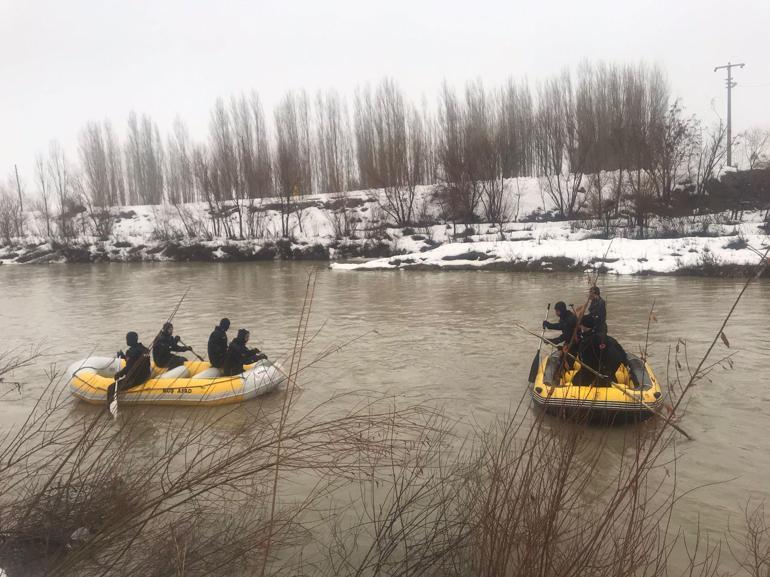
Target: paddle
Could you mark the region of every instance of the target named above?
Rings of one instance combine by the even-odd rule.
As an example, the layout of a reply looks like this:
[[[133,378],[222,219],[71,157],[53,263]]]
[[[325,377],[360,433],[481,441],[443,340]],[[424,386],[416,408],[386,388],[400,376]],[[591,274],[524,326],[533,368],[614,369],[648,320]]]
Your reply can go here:
[[[183,346],[187,347],[189,351],[193,353],[200,361],[205,361],[205,359],[194,351],[193,348],[187,345],[183,342],[182,343],[181,338],[179,341],[182,345]]]
[[[540,366],[540,353],[542,348],[543,340],[546,328],[544,327],[542,332],[541,339],[539,342],[538,350],[534,358],[532,363],[531,368],[529,375],[529,383],[534,383]],[[547,311],[545,317],[544,322],[547,321],[550,311],[551,303],[548,303],[547,307]]]
[[[118,380],[117,377],[114,381],[114,396],[108,407],[110,413],[114,419],[117,419],[118,413]],[[120,366],[120,356],[119,353],[116,357],[118,366]]]
[[[656,416],[662,419],[689,440],[693,440],[691,436],[668,417],[662,414],[653,407],[645,402],[640,398],[630,393],[625,386],[619,384],[614,382],[608,377],[600,373],[587,365],[580,365],[591,373],[598,377],[609,381],[612,387],[618,390],[636,402],[638,402]],[[541,339],[541,342],[548,344],[557,349],[562,348],[551,341],[542,337],[531,331],[519,323],[515,323],[519,328],[532,335]],[[575,356],[565,350],[564,355],[574,360],[578,360]]]

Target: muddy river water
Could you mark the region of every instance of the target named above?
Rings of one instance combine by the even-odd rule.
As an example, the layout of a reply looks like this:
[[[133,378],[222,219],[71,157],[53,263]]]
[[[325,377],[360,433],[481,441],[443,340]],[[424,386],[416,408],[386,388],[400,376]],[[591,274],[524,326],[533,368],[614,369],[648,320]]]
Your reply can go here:
[[[516,405],[524,392],[535,340],[513,327],[516,320],[537,330],[548,302],[580,303],[585,299],[586,279],[578,275],[489,272],[336,272],[319,265],[310,329],[321,329],[311,346],[315,352],[377,329],[303,374],[301,403],[309,407],[327,400],[336,392],[369,390],[390,393],[406,402],[430,402],[466,422],[487,422]],[[231,317],[233,328],[249,327],[253,342],[279,360],[290,352],[311,263],[188,264],[160,263],[120,265],[0,266],[0,346],[3,350],[40,343],[47,355],[34,366],[16,372],[12,379],[25,383],[21,394],[7,391],[0,403],[0,420],[5,428],[23,418],[48,380],[44,373],[54,362],[61,367],[92,352],[108,356],[124,346],[123,334],[134,329],[147,344],[187,286],[191,289],[173,323],[186,342],[204,353],[207,335],[221,316]],[[726,330],[732,349],[719,344],[714,358],[733,352],[734,369],[717,369],[694,392],[682,424],[696,439],[679,445],[678,483],[681,488],[704,487],[684,497],[674,520],[684,528],[696,525],[723,535],[729,522],[740,518],[747,502],[770,498],[770,388],[766,377],[770,356],[770,282],[752,284]],[[691,363],[705,349],[741,286],[740,280],[669,277],[604,277],[599,281],[608,304],[610,332],[632,352],[644,345],[650,307],[654,300],[657,320],[651,324],[649,338],[650,359],[665,386],[667,354],[680,337],[687,341]],[[91,410],[72,400],[73,415]],[[275,396],[252,402],[277,403]]]

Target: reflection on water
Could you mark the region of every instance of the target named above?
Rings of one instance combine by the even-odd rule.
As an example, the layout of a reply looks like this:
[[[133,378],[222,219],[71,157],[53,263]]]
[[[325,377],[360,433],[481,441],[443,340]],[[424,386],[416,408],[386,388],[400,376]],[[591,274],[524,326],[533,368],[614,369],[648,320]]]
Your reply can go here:
[[[340,273],[323,269],[319,271],[311,326],[322,329],[305,354],[305,362],[331,346],[371,330],[376,331],[303,373],[299,409],[312,407],[343,391],[373,391],[391,394],[397,399],[438,404],[462,423],[486,422],[516,406],[526,391],[526,379],[536,341],[512,328],[514,320],[538,328],[548,302],[583,303],[587,281],[576,275],[481,272]],[[310,265],[301,263],[221,264],[166,264],[0,267],[0,322],[3,348],[43,342],[50,353],[41,363],[15,375],[27,384],[22,397],[8,393],[0,403],[4,425],[20,420],[48,381],[44,370],[94,353],[111,354],[124,346],[124,332],[135,329],[148,344],[187,287],[191,289],[174,322],[177,332],[197,350],[204,351],[208,334],[222,315],[232,319],[232,334],[240,327],[250,328],[253,342],[279,361],[291,350]],[[735,352],[733,371],[717,369],[695,390],[683,425],[697,440],[679,445],[682,456],[677,470],[679,490],[717,482],[684,498],[674,521],[693,526],[700,516],[701,527],[723,532],[729,515],[738,516],[748,498],[770,498],[770,438],[765,431],[770,418],[770,391],[761,378],[770,350],[768,281],[752,285],[726,331]],[[654,300],[658,322],[651,324],[649,338],[650,359],[663,383],[667,381],[667,356],[679,337],[687,340],[690,363],[704,350],[740,288],[741,281],[666,277],[607,277],[599,282],[608,304],[610,332],[634,353],[644,346],[650,306]],[[276,407],[283,401],[279,393],[243,406],[210,412],[225,427],[238,427],[257,418],[258,409]],[[622,449],[621,430],[610,432],[606,450],[606,466]],[[100,409],[73,402],[72,411],[77,415]],[[166,419],[173,411],[157,408],[146,413]],[[347,397],[326,409],[344,411]],[[163,434],[148,423],[148,439]],[[724,355],[729,351],[720,343],[717,354]],[[550,419],[547,426],[566,426]]]

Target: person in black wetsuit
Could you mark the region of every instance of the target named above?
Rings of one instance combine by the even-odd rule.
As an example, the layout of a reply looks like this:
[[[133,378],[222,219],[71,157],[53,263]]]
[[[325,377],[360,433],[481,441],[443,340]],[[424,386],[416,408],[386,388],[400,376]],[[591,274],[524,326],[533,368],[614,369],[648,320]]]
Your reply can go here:
[[[587,315],[594,319],[595,332],[601,335],[608,335],[607,322],[607,316],[606,303],[600,295],[600,289],[596,286],[592,286],[589,290],[589,298],[590,300]]]
[[[228,348],[228,342],[226,332],[230,326],[230,322],[228,318],[223,318],[210,334],[208,342],[208,355],[211,366],[217,368],[222,368],[224,363]]]
[[[562,358],[559,375],[561,371],[568,370],[572,367],[573,361],[573,356],[576,356],[577,348],[576,334],[577,322],[577,317],[572,311],[568,310],[567,306],[562,300],[555,304],[554,308],[559,319],[558,323],[543,322],[543,329],[556,330],[562,331],[558,337],[549,340],[555,344],[561,345]],[[564,353],[569,353],[570,356]]]
[[[615,379],[615,373],[621,364],[629,367],[629,360],[626,352],[616,339],[610,336],[601,334],[596,330],[594,317],[586,314],[581,321],[581,337],[579,342],[577,356],[581,365],[588,366],[609,379],[601,378],[582,367],[572,380],[573,384],[580,386],[588,386],[607,387],[611,386],[611,381]],[[639,386],[634,373],[628,368],[634,385]]]
[[[250,336],[249,330],[243,329],[239,329],[236,337],[231,342],[228,348],[224,363],[223,370],[224,375],[231,376],[239,374],[244,371],[244,365],[254,363],[259,360],[266,359],[267,355],[263,354],[258,348],[249,349],[247,346]]]
[[[555,344],[563,344],[568,345],[573,342],[573,338],[575,334],[575,330],[577,325],[577,319],[574,313],[568,310],[566,305],[562,300],[555,304],[554,308],[559,319],[558,323],[551,323],[547,321],[543,321],[543,329],[553,330],[557,330],[561,331],[561,335],[550,340]]]
[[[191,350],[190,347],[179,345],[180,337],[173,335],[173,325],[168,322],[163,325],[162,330],[154,342],[152,351],[154,363],[159,367],[170,370],[184,364],[188,359],[171,353],[174,352],[185,352]]]
[[[149,379],[151,373],[149,349],[139,342],[137,333],[132,331],[127,333],[126,338],[126,343],[129,347],[125,353],[119,352],[118,356],[126,361],[125,366],[115,374],[115,382],[109,385],[107,392],[107,402],[108,406],[112,401],[117,391],[123,391],[140,385]]]

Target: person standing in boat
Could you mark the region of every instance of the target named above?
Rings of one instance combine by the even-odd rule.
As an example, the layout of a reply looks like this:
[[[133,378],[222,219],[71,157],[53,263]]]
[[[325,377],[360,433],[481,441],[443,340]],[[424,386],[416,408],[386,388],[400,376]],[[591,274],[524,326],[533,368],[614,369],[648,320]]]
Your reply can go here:
[[[568,310],[567,306],[562,300],[555,304],[554,308],[559,319],[557,323],[551,323],[547,321],[543,321],[543,329],[562,331],[560,336],[549,340],[555,344],[563,344],[566,349],[573,341],[576,331],[577,321],[577,317],[572,311]]]
[[[180,337],[173,335],[173,326],[169,321],[163,325],[162,330],[155,340],[152,350],[153,360],[158,367],[164,368],[169,370],[175,368],[184,364],[188,359],[171,353],[176,352],[185,352],[191,350],[190,347],[179,345]]]
[[[589,305],[587,314],[594,319],[595,333],[606,336],[608,334],[607,323],[606,321],[607,317],[606,303],[600,295],[600,288],[594,285],[589,290]]]
[[[636,377],[630,368],[627,354],[618,341],[609,335],[601,334],[596,328],[596,322],[594,316],[586,315],[580,320],[580,330],[581,334],[576,356],[582,366],[572,380],[573,384],[579,386],[588,386],[607,387],[611,386],[611,381],[615,379],[616,372],[621,365],[627,366],[633,385],[638,386]],[[588,367],[609,378],[600,378],[584,367]]]
[[[249,330],[244,329],[239,329],[236,337],[230,342],[224,362],[223,371],[224,375],[231,376],[239,374],[244,371],[244,365],[254,363],[268,357],[257,348],[249,349],[247,346],[250,336]]]
[[[230,320],[227,318],[222,318],[219,324],[213,330],[209,337],[208,344],[208,355],[211,366],[217,368],[222,368],[224,363],[228,348],[228,341],[226,332],[230,326]]]
[[[125,366],[115,374],[115,381],[107,387],[107,402],[108,408],[114,397],[117,391],[123,391],[135,387],[144,383],[149,378],[151,373],[149,349],[139,342],[138,334],[132,331],[127,333],[126,338],[126,344],[129,347],[125,353],[119,351],[118,356],[126,361]]]

